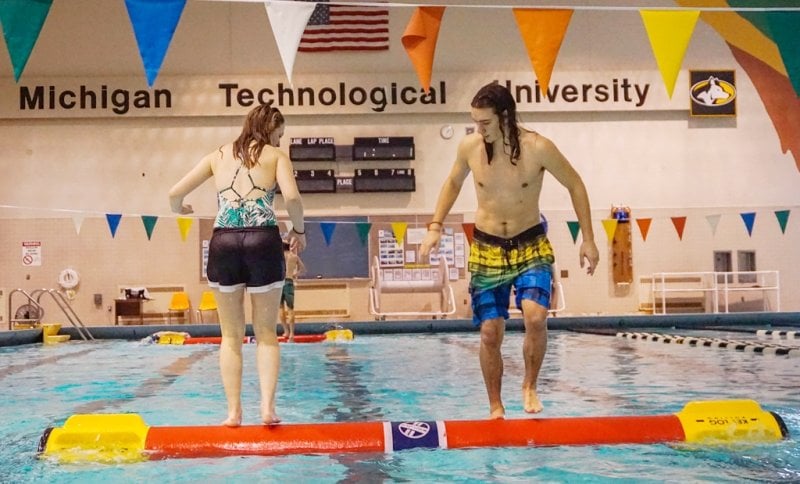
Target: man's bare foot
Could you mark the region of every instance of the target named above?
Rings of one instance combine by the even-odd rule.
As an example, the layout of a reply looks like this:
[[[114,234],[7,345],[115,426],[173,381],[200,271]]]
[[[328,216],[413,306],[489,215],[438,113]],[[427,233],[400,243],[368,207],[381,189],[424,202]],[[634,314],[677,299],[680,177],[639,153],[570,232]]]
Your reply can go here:
[[[540,413],[543,409],[543,405],[540,400],[537,394],[536,390],[528,388],[529,389],[523,388],[523,399],[524,409],[526,413]]]
[[[490,408],[490,419],[504,419],[505,415],[505,411],[504,406],[500,405],[494,408]]]

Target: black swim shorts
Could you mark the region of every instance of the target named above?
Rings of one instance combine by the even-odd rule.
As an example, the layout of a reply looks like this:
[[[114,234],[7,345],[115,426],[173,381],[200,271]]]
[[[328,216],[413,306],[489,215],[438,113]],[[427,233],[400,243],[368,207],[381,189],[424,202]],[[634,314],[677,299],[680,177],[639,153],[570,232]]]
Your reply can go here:
[[[210,243],[207,270],[209,285],[223,292],[234,292],[237,288],[244,287],[251,293],[265,292],[283,286],[285,275],[285,264],[280,233],[277,226],[270,227],[238,228],[218,228],[214,230]]]

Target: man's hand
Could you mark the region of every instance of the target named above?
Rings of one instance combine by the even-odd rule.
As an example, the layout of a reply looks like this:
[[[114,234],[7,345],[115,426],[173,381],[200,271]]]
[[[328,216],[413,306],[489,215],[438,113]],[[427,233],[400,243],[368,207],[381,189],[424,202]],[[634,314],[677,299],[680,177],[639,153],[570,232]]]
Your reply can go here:
[[[588,265],[586,274],[593,275],[599,261],[599,252],[594,241],[583,241],[579,251],[580,267],[583,268],[586,262]]]
[[[424,238],[420,247],[420,263],[426,260],[432,250],[438,250],[441,234],[441,230],[431,230],[429,229],[426,234]]]

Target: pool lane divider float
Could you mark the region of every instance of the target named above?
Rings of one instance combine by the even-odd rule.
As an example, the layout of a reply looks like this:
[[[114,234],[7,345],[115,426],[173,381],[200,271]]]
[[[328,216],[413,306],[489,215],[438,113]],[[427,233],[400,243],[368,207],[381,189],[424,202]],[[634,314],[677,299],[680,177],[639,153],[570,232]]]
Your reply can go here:
[[[800,347],[795,347],[768,343],[760,341],[749,341],[714,338],[694,337],[677,335],[653,333],[641,332],[617,332],[616,336],[628,339],[667,343],[683,344],[691,346],[696,346],[721,348],[754,353],[779,355],[793,357],[800,357]]]
[[[217,336],[211,337],[193,337],[188,333],[184,332],[162,331],[149,336],[145,339],[150,343],[165,345],[215,344],[220,344],[223,338]],[[293,343],[313,343],[324,342],[351,341],[354,337],[352,330],[346,329],[335,329],[319,334],[307,334],[295,335]],[[243,340],[244,344],[256,343],[255,336],[246,336]],[[288,342],[288,337],[282,336],[277,339],[282,343]]]
[[[754,400],[689,401],[681,411],[674,414],[643,416],[621,416],[429,421],[313,423],[241,426],[237,428],[218,426],[174,426],[150,427],[138,414],[85,414],[70,416],[62,427],[46,429],[39,443],[39,456],[64,463],[83,462],[130,462],[167,459],[256,455],[263,456],[297,454],[386,453],[410,449],[449,449],[491,447],[535,447],[539,446],[686,443],[699,446],[772,443],[789,437],[787,428],[779,414],[763,410]]]

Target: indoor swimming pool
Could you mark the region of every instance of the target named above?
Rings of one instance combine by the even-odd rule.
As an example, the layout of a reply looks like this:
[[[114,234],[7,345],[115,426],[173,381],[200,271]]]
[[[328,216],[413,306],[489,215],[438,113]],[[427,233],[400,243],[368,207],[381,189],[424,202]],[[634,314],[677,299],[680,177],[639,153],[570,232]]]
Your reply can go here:
[[[622,481],[651,482],[733,482],[750,481],[791,482],[800,480],[800,396],[797,357],[631,339],[617,336],[552,330],[539,385],[547,417],[651,415],[675,413],[692,400],[752,399],[783,418],[791,437],[778,443],[710,448],[676,444],[484,448],[457,450],[407,450],[402,452],[175,459],[119,464],[65,464],[37,457],[37,446],[45,428],[61,425],[72,414],[136,413],[150,426],[217,425],[225,417],[225,401],[218,373],[216,345],[171,346],[125,341],[72,342],[53,346],[29,345],[0,348],[0,382],[4,389],[5,413],[0,460],[0,479],[4,482],[189,482],[586,482]],[[283,345],[277,411],[285,423],[482,419],[489,414],[478,360],[479,336],[475,333],[359,335],[351,342]],[[521,359],[522,334],[509,331],[504,344],[505,373],[503,391],[508,419],[530,418],[523,412],[520,394],[523,367]],[[244,345],[244,425],[258,424],[258,388],[254,362],[254,345]],[[787,347],[800,347],[800,339],[767,339],[752,332],[672,330],[682,334],[778,343]]]

